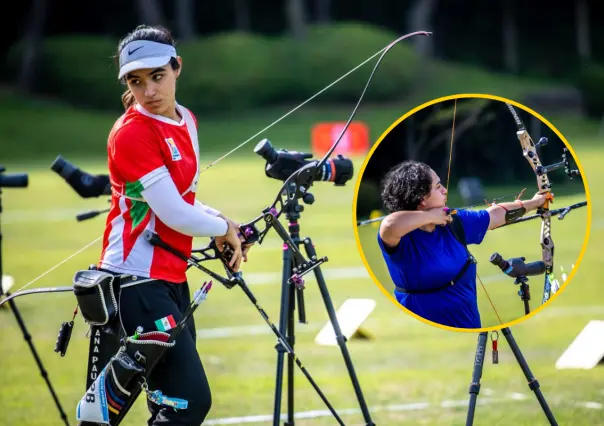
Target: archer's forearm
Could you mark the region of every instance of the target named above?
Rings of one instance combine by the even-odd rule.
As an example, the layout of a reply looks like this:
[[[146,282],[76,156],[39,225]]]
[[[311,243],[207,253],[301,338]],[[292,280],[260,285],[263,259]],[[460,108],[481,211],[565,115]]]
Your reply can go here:
[[[531,199],[531,200],[500,203],[489,207],[487,210],[489,212],[490,220],[489,229],[493,229],[503,225],[506,223],[506,215],[508,212],[512,212],[523,207],[526,210],[523,214],[530,211],[535,210],[541,206],[539,200],[535,200]]]
[[[416,229],[431,223],[428,213],[423,211],[400,211],[388,215],[382,222],[380,228],[380,236],[385,243],[393,246],[397,244],[400,239],[405,235]]]

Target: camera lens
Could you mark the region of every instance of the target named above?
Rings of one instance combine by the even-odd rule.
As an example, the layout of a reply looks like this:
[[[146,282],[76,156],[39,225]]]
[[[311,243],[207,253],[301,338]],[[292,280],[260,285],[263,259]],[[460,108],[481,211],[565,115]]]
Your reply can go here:
[[[278,158],[278,154],[268,139],[265,138],[258,143],[254,149],[255,153],[263,157],[268,163],[273,164]]]

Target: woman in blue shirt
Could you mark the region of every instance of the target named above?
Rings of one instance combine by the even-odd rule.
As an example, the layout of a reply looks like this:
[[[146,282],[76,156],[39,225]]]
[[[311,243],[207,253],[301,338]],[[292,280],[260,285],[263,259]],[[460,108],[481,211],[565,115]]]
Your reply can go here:
[[[414,161],[405,161],[392,168],[382,181],[382,201],[390,213],[382,222],[378,234],[378,242],[395,287],[394,294],[400,304],[425,319],[447,326],[459,328],[482,328],[477,304],[476,281],[476,264],[470,254],[447,225],[453,220],[446,207],[447,190],[441,183],[437,174],[426,164]],[[536,194],[531,200],[510,202],[493,205],[481,211],[460,210],[456,213],[464,230],[467,244],[480,244],[488,230],[494,229],[506,223],[506,219],[518,217],[543,205],[547,199],[541,194]]]

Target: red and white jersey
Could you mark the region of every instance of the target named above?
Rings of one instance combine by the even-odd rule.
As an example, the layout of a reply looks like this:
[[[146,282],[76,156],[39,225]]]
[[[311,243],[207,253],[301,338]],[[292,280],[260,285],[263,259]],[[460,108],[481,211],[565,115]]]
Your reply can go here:
[[[108,139],[108,165],[112,189],[111,207],[107,220],[103,240],[103,247],[99,267],[116,272],[180,283],[186,280],[186,262],[163,249],[155,247],[143,239],[143,231],[148,229],[157,233],[161,239],[185,255],[190,255],[192,247],[192,238],[170,228],[155,216],[141,196],[142,191],[164,176],[170,175],[183,199],[192,206],[195,202],[195,195],[199,170],[199,150],[195,117],[189,110],[177,104],[177,108],[183,118],[179,122],[149,112],[137,104],[131,107],[115,122]]]

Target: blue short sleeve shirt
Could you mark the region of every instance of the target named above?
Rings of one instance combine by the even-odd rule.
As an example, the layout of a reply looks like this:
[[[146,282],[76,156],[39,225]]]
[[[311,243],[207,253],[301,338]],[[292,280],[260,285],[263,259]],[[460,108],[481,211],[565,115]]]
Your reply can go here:
[[[437,226],[433,232],[417,229],[402,237],[396,247],[387,249],[378,232],[378,243],[392,279],[396,287],[404,288],[410,291],[434,289],[442,286],[454,279],[462,269],[468,257],[467,251],[447,226]],[[476,265],[472,264],[454,285],[432,293],[414,294],[405,293],[395,290],[394,294],[400,304],[425,319],[447,326],[459,328],[481,328],[481,322],[477,304],[476,281]],[[490,218],[487,211],[458,210],[458,214],[464,228],[467,244],[480,244],[488,229]]]

